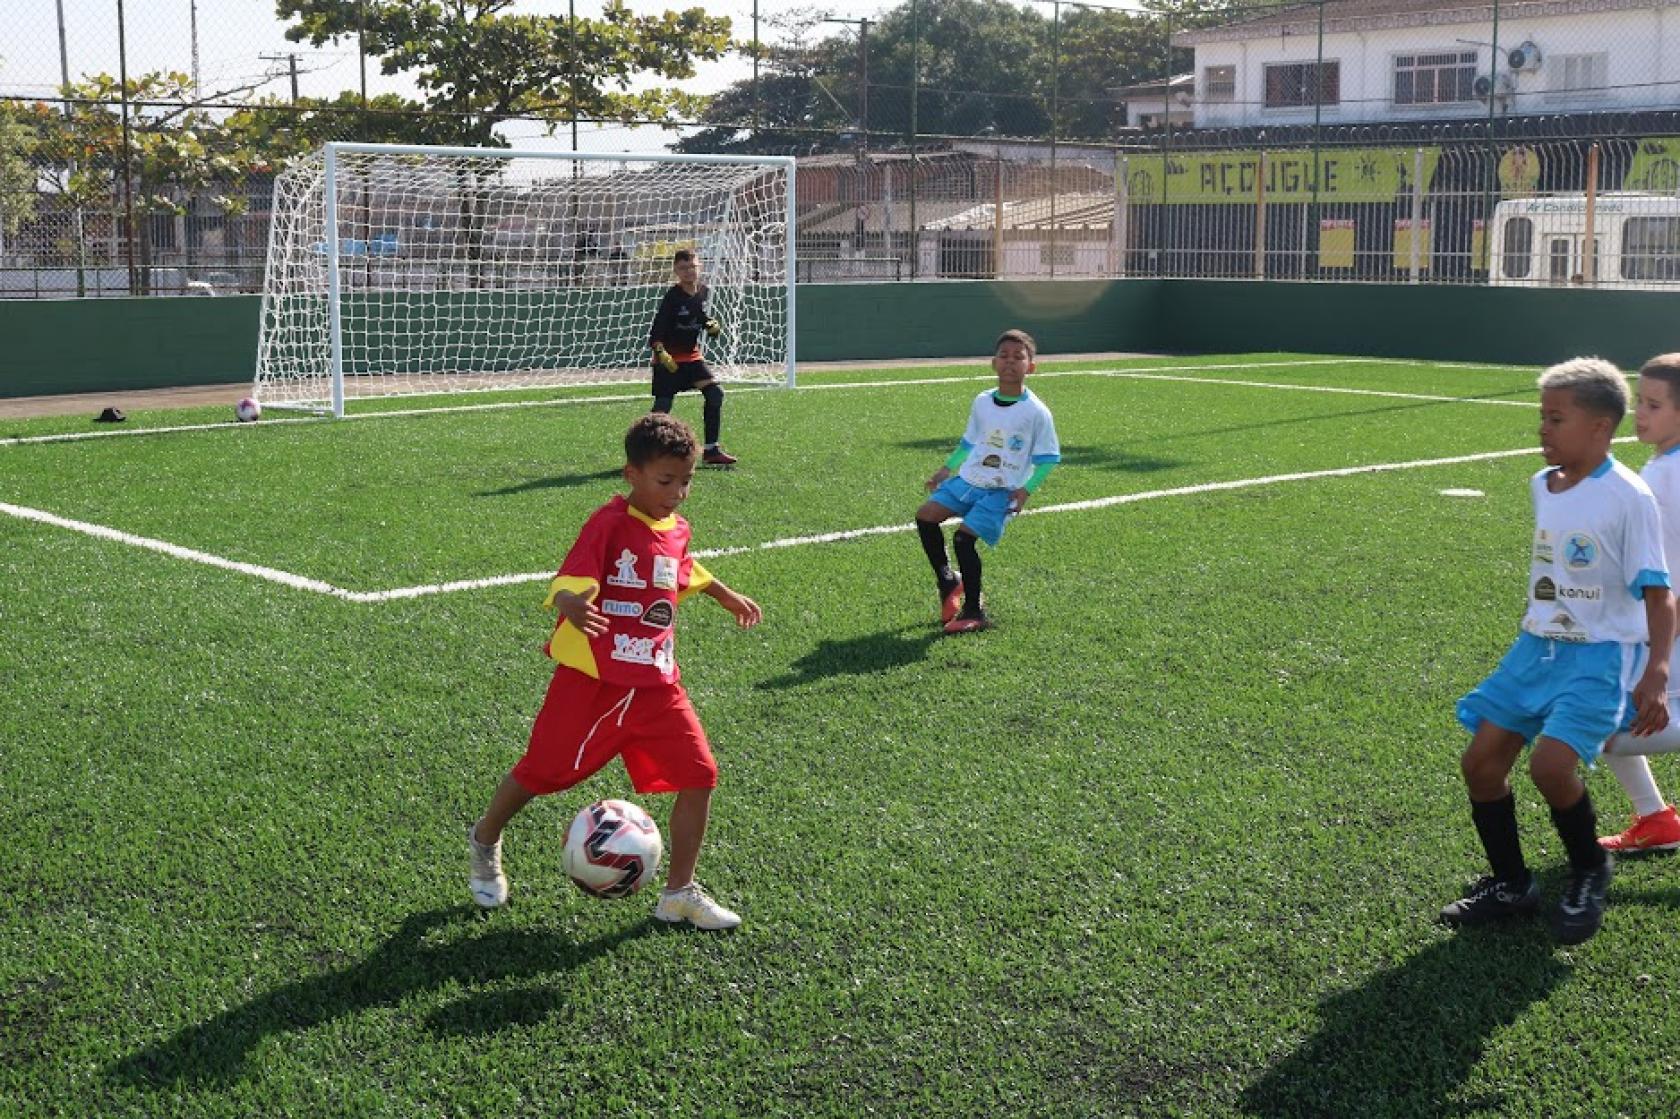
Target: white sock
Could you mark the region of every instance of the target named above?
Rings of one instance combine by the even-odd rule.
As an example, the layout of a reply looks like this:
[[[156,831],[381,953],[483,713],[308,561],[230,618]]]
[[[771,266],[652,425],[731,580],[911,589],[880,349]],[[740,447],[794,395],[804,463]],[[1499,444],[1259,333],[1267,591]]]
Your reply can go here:
[[[1647,758],[1641,755],[1622,755],[1612,754],[1604,756],[1604,760],[1631,801],[1636,815],[1643,817],[1662,810],[1665,803],[1652,775]]]

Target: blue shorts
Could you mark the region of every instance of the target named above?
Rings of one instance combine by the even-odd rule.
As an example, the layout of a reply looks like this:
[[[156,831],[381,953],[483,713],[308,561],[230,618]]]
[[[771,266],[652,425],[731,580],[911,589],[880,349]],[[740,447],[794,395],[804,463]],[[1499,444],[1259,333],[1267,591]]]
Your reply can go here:
[[[995,547],[1000,541],[1006,522],[1014,514],[1011,508],[1012,490],[974,486],[954,474],[945,480],[931,496],[931,500],[961,516],[963,524],[990,546]]]
[[[1645,667],[1648,649],[1641,643],[1600,642],[1578,643],[1555,642],[1522,632],[1491,674],[1457,703],[1456,717],[1473,735],[1484,720],[1531,740],[1541,734],[1567,744],[1589,765],[1596,761],[1607,739],[1630,726],[1635,712],[1629,696]]]

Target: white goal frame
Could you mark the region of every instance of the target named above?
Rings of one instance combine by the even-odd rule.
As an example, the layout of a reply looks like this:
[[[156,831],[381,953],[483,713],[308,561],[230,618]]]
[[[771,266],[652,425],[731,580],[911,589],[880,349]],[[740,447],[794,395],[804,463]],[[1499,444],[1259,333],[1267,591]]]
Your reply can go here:
[[[367,173],[345,175],[347,157],[372,165],[380,157],[433,157],[438,160],[550,161],[556,165],[555,177],[534,184],[578,184],[598,183],[579,171],[594,164],[618,165],[621,171],[655,170],[654,165],[732,165],[742,168],[742,182],[751,182],[753,166],[785,181],[777,201],[773,177],[754,204],[782,207],[762,228],[740,220],[719,229],[768,229],[768,255],[754,254],[769,274],[766,282],[737,285],[769,296],[767,321],[768,340],[753,337],[755,360],[738,366],[708,355],[707,362],[719,380],[795,385],[796,160],[785,156],[678,155],[665,152],[614,153],[334,142],[276,177],[253,393],[262,405],[344,415],[347,398],[506,390],[629,382],[649,376],[646,331],[659,297],[646,304],[646,318],[632,324],[622,353],[588,358],[582,366],[560,362],[510,370],[504,365],[479,377],[472,368],[414,369],[420,358],[404,353],[396,364],[411,366],[399,373],[378,368],[379,357],[347,358],[346,298],[385,299],[506,296],[510,312],[519,312],[518,299],[557,295],[566,283],[552,279],[564,265],[545,258],[529,271],[549,278],[498,286],[494,275],[486,287],[477,257],[470,288],[461,286],[458,256],[421,278],[397,276],[389,287],[368,281],[347,292],[346,274],[378,249],[376,240],[345,241],[342,193],[347,190],[369,191]],[[649,287],[650,257],[637,260],[638,279],[623,281],[626,301]],[[724,346],[734,341],[729,331],[759,328],[724,316]],[[706,268],[705,283],[718,273],[705,245],[697,244]],[[669,251],[664,251],[659,291],[669,284]],[[580,186],[545,197],[576,200]],[[456,335],[471,333],[471,323],[450,326]],[[715,196],[730,187],[700,183]],[[472,231],[482,252],[484,228]],[[381,178],[377,190],[386,190],[396,180]],[[715,263],[744,268],[751,264],[726,260]],[[362,230],[370,230],[365,203]]]

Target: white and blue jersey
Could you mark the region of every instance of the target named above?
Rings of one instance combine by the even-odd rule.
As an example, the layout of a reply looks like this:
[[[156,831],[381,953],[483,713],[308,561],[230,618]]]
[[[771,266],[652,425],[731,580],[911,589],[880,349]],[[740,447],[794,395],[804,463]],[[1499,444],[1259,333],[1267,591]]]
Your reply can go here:
[[[1590,765],[1598,756],[1606,739],[1629,726],[1634,713],[1629,694],[1645,669],[1648,628],[1643,598],[1646,588],[1669,586],[1657,500],[1641,478],[1609,458],[1598,470],[1560,494],[1549,491],[1550,468],[1538,472],[1531,481],[1535,518],[1527,606],[1520,635],[1492,674],[1457,703],[1456,717],[1473,734],[1485,720],[1530,739],[1542,734],[1565,743]]]
[[[1559,494],[1548,491],[1551,468],[1538,472],[1531,481],[1535,521],[1527,609],[1521,628],[1539,638],[1574,643],[1611,642],[1646,642],[1649,636],[1643,598],[1645,587],[1669,587],[1669,575],[1663,548],[1662,521],[1655,496],[1643,480],[1611,457],[1589,476]]]
[[[970,451],[957,473],[960,478],[975,487],[1013,491],[1022,487],[1037,465],[1060,460],[1059,442],[1051,412],[1030,390],[1023,389],[1021,398],[1007,404],[998,403],[991,390],[979,394],[973,402],[962,442]]]

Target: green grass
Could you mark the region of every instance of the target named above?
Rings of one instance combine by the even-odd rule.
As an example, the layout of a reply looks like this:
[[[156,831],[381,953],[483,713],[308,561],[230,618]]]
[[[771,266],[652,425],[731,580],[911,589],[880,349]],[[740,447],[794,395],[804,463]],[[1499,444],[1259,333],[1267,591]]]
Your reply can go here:
[[[1458,775],[1453,701],[1493,666],[1520,616],[1534,455],[1054,511],[1056,505],[1238,479],[1521,448],[1534,443],[1535,412],[1521,407],[1080,375],[1042,377],[1034,387],[1056,412],[1067,459],[986,563],[994,631],[958,640],[937,636],[931,576],[909,531],[760,551],[771,540],[907,523],[987,374],[964,367],[803,375],[801,391],[732,393],[725,435],[742,468],[701,474],[687,507],[699,548],[754,548],[707,564],[766,608],[766,624],[745,633],[705,600],[684,607],[678,656],[723,769],[701,876],[747,923],[724,937],[656,927],[649,897],[596,903],[563,880],[558,847],[569,815],[589,797],[631,793],[617,765],[579,789],[537,802],[507,832],[514,905],[483,916],[466,899],[462,831],[521,749],[547,679],[538,582],[373,604],[344,601],[10,517],[1,517],[0,795],[0,1112],[9,1115],[1645,1115],[1674,1102],[1680,1021],[1659,1011],[1680,976],[1671,948],[1680,884],[1674,861],[1625,862],[1603,933],[1581,949],[1557,949],[1539,924],[1451,935],[1430,919],[1482,865]],[[640,400],[0,446],[0,500],[363,591],[553,569],[587,512],[619,489],[617,446]],[[1469,398],[1531,401],[1533,371],[1251,356],[1106,362],[1114,370],[1232,364],[1205,377]],[[1527,851],[1555,893],[1562,857],[1538,795],[1517,781]],[[92,429],[85,419],[8,422],[7,437]],[[1589,779],[1608,826],[1626,805],[1602,770]],[[135,415],[137,426],[222,421],[220,410]],[[643,800],[663,823],[669,798]]]

